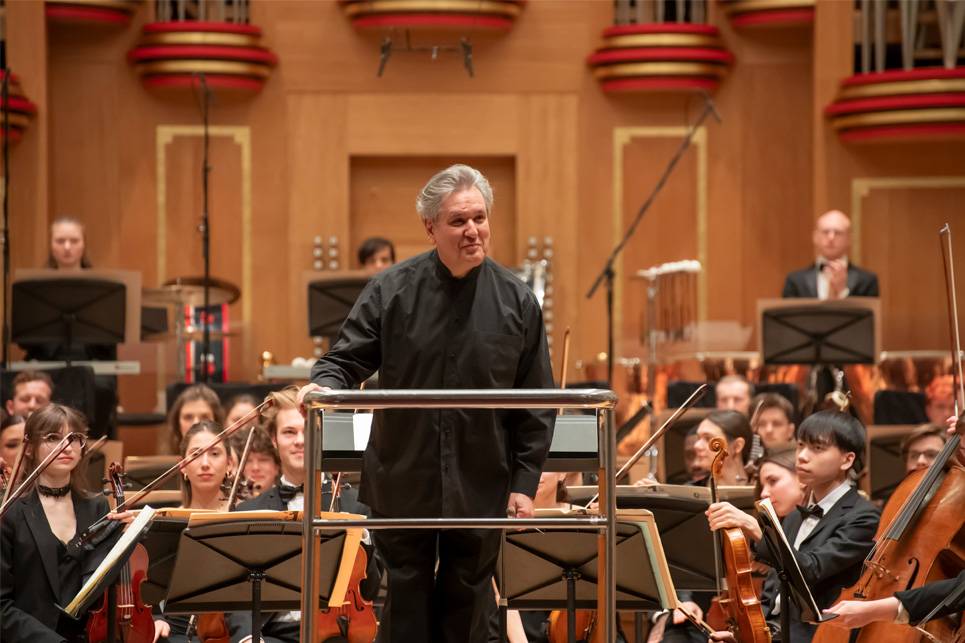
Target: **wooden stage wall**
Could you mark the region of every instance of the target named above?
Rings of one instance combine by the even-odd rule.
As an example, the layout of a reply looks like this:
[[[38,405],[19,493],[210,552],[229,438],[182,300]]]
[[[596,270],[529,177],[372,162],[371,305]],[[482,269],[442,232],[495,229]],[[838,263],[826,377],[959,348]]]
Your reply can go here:
[[[575,331],[570,361],[591,361],[606,348],[605,294],[584,298],[617,238],[655,184],[703,106],[699,97],[674,95],[604,96],[584,62],[612,20],[612,3],[599,0],[530,1],[510,33],[474,39],[475,78],[468,78],[457,55],[393,54],[382,78],[376,78],[380,34],[356,34],[334,1],[254,1],[251,17],[280,61],[260,95],[244,101],[221,100],[212,108],[211,177],[212,273],[243,287],[243,297],[232,306],[231,379],[256,379],[262,351],[271,351],[281,364],[313,352],[307,335],[302,274],[312,266],[313,239],[336,237],[343,268],[353,267],[359,241],[376,232],[396,239],[402,258],[428,248],[412,202],[431,172],[462,158],[490,172],[497,189],[492,255],[505,265],[521,264],[530,238],[553,238],[553,335],[558,345],[566,325]],[[618,266],[617,300],[618,356],[644,357],[639,337],[644,291],[633,272],[668,260],[699,259],[705,263],[699,306],[702,319],[753,326],[757,298],[778,296],[786,273],[812,261],[810,233],[814,217],[833,206],[857,215],[855,261],[881,275],[885,350],[943,348],[945,310],[936,230],[946,221],[961,224],[965,197],[965,146],[960,141],[844,147],[826,123],[822,112],[852,64],[850,3],[820,1],[813,28],[734,32],[713,2],[709,9],[737,63],[715,98],[723,123],[708,121],[645,219]],[[160,97],[145,90],[124,55],[135,46],[152,7],[143,5],[127,29],[96,30],[45,24],[42,2],[12,2],[7,4],[9,61],[39,111],[23,140],[11,148],[11,234],[14,266],[38,266],[45,258],[48,221],[71,215],[87,222],[89,253],[98,266],[141,270],[149,287],[173,276],[200,274],[201,120],[194,97]],[[128,411],[149,410],[175,370],[172,345],[122,346],[121,358],[141,359],[146,374],[121,381],[122,402]]]

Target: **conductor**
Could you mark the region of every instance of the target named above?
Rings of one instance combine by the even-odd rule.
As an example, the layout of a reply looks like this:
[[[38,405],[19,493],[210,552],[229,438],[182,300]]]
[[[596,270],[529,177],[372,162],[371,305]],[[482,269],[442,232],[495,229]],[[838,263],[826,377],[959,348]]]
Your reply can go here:
[[[465,165],[454,165],[432,177],[418,196],[416,206],[433,249],[385,269],[370,280],[342,328],[335,346],[312,367],[312,382],[299,392],[299,405],[309,390],[350,388],[379,370],[382,389],[435,389],[552,388],[553,381],[542,314],[536,297],[518,278],[488,257],[493,191],[483,174]],[[370,507],[374,518],[435,517],[534,517],[534,498],[554,427],[553,410],[396,409],[376,411],[363,461],[359,500]],[[374,529],[375,544],[386,564],[388,595],[380,628],[380,640],[392,643],[418,641],[474,642],[487,640],[489,597],[500,537],[498,530]]]

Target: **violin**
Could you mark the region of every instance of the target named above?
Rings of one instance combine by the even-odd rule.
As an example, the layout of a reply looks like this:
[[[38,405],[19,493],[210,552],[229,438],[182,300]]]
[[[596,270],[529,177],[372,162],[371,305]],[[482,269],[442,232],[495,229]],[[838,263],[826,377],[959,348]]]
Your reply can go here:
[[[965,566],[965,472],[956,457],[961,442],[962,424],[961,415],[965,402],[962,374],[951,250],[950,231],[947,225],[941,230],[945,271],[954,373],[958,386],[955,399],[955,413],[960,418],[957,430],[929,468],[912,473],[897,488],[883,510],[874,546],[865,562],[865,568],[857,584],[843,590],[833,605],[842,600],[874,600],[891,597],[895,591],[917,588],[932,581],[956,577]],[[850,632],[824,624],[818,626],[813,640],[817,643],[834,643],[839,642],[866,643],[884,641],[891,643],[917,643],[924,640],[962,641],[964,628],[959,631],[945,619],[938,619],[918,627],[877,622],[865,626],[852,638]]]
[[[752,577],[752,558],[747,541],[740,528],[723,528],[715,532],[717,548],[718,583],[724,582],[716,600],[726,616],[726,628],[732,632],[740,643],[770,643],[771,636]],[[716,453],[712,466],[712,474],[710,478],[710,487],[713,504],[719,502],[716,478],[721,475],[724,459],[727,455],[725,440],[714,438],[710,442],[710,449]]]
[[[140,585],[147,578],[148,560],[147,550],[139,543],[129,560],[125,563],[117,582],[117,599],[116,640],[125,643],[154,643],[155,628],[150,606],[145,606],[141,600]],[[90,643],[100,643],[108,639],[108,614],[109,604],[106,592],[101,608],[92,612],[87,624],[87,632]],[[117,462],[110,464],[108,481],[110,488],[106,493],[115,497],[118,507],[124,504],[123,467]]]
[[[340,607],[320,609],[318,617],[318,640],[323,642],[338,637],[351,643],[372,643],[376,637],[378,625],[371,601],[364,600],[360,591],[360,582],[366,578],[367,555],[364,549],[359,547],[350,578],[345,603]]]
[[[577,610],[574,630],[575,634],[574,639],[577,643],[602,643],[602,633],[598,627],[597,610]],[[565,610],[556,610],[551,613],[548,640],[552,643],[568,643],[568,629],[567,614]]]

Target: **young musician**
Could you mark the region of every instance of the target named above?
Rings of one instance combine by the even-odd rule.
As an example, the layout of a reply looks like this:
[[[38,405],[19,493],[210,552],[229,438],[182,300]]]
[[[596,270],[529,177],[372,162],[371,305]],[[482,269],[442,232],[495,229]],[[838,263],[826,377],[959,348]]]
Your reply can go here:
[[[394,264],[396,260],[394,246],[390,240],[380,237],[370,237],[363,242],[358,250],[358,259],[361,269],[370,274],[374,274]]]
[[[227,427],[232,425],[257,407],[259,402],[253,395],[247,394],[242,394],[232,397],[224,406],[225,421],[224,424]],[[243,429],[254,424],[255,417],[247,422]],[[241,430],[233,435],[240,436]]]
[[[237,510],[301,511],[304,507],[305,458],[305,444],[304,440],[306,420],[299,411],[296,399],[298,388],[290,387],[268,395],[275,402],[263,415],[264,426],[277,450],[281,465],[281,477],[279,483],[261,494],[238,505]],[[265,614],[262,629],[262,640],[268,643],[298,643],[300,636],[300,611]],[[227,619],[232,642],[248,642],[251,636],[251,615],[247,613],[232,613]],[[369,599],[377,593],[381,575],[376,561],[371,551],[367,551],[368,557],[367,578],[362,584],[362,595]],[[357,490],[343,487],[336,510],[369,515],[369,509],[358,502]],[[332,501],[331,483],[326,482],[322,489],[321,502],[323,511],[328,511]]]
[[[85,618],[77,622],[59,611],[57,605],[66,606],[72,601],[99,562],[96,556],[69,544],[80,532],[109,512],[108,501],[102,496],[90,496],[85,489],[87,458],[86,440],[87,428],[81,413],[55,402],[35,411],[24,425],[27,441],[23,472],[26,477],[52,452],[67,434],[76,433],[82,435],[81,440],[73,442],[39,476],[31,489],[14,503],[0,524],[0,639],[7,641],[26,641],[42,643],[86,642]]]
[[[42,371],[22,371],[15,376],[12,384],[13,394],[4,407],[10,415],[19,415],[25,417],[29,416],[32,412],[50,403],[54,388],[53,382],[50,376]]]
[[[799,481],[810,489],[808,504],[787,515],[782,526],[788,540],[795,552],[795,558],[819,608],[828,608],[844,588],[851,585],[860,577],[863,562],[872,546],[879,518],[879,511],[860,496],[848,481],[848,473],[864,455],[865,431],[860,422],[850,415],[835,411],[822,411],[807,418],[799,427],[796,465]],[[762,593],[761,601],[772,632],[779,631],[780,609],[790,609],[791,632],[781,636],[781,641],[795,643],[811,641],[817,626],[802,621],[796,605],[779,605],[777,583],[768,583]],[[764,540],[757,546],[757,557],[770,565],[772,555]],[[733,640],[725,633],[717,633],[714,640]]]
[[[906,468],[906,476],[919,470],[929,468],[944,447],[947,440],[946,431],[943,427],[931,424],[924,424],[914,429],[902,438],[900,449],[901,458]]]
[[[5,475],[12,475],[12,469],[15,463],[24,435],[25,419],[19,415],[13,415],[4,420],[0,427],[0,465],[4,470]]]
[[[224,419],[224,413],[217,394],[210,388],[203,384],[197,384],[184,389],[176,399],[168,414],[170,453],[178,454],[183,438],[189,429],[202,420],[212,420],[222,426]]]
[[[268,434],[261,427],[253,427],[248,430],[254,432],[251,442],[248,456],[244,469],[244,479],[249,483],[248,494],[250,498],[257,496],[275,486],[281,470],[281,464],[277,450]],[[232,447],[237,454],[243,454],[248,435],[246,431],[240,431],[232,437]]]
[[[62,217],[55,220],[51,225],[49,255],[43,267],[61,270],[78,270],[92,267],[92,264],[86,253],[85,225],[76,219],[71,217]]]
[[[776,393],[762,393],[754,397],[751,406],[757,416],[757,422],[753,429],[759,435],[764,446],[769,448],[784,444],[793,444],[795,430],[793,405],[783,396]]]

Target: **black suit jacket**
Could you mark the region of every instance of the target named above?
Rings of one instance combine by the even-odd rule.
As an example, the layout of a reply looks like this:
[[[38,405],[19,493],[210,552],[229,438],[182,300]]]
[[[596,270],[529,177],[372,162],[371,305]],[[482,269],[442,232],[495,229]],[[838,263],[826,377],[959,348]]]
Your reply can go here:
[[[815,263],[808,267],[788,274],[783,289],[782,298],[814,298],[818,297],[817,286],[818,271]],[[849,262],[847,274],[847,285],[850,291],[849,297],[879,297],[878,279],[876,275]]]
[[[259,495],[238,505],[237,511],[258,510],[285,511],[287,507],[281,500],[277,485]],[[361,584],[362,595],[370,599],[377,593],[382,573],[382,566],[371,547],[364,546],[368,557],[367,577]],[[272,613],[264,613],[262,617],[262,638],[269,643],[277,642],[284,643],[298,643],[298,633],[290,634],[271,620]],[[251,635],[251,613],[236,612],[226,615],[226,620],[229,630],[230,640],[235,643],[246,637]],[[358,501],[358,491],[352,488],[343,488],[340,497],[341,511],[371,516],[370,508]],[[321,501],[322,508],[326,511],[331,503],[331,483],[324,483]]]
[[[879,511],[852,488],[829,510],[795,552],[795,558],[819,609],[823,610],[834,604],[843,588],[853,585],[860,577],[864,561],[872,546],[879,519]],[[782,605],[781,610],[791,608],[790,619],[791,626],[790,639],[782,634],[781,643],[800,643],[812,640],[816,626],[802,621],[799,611],[792,602],[791,606]],[[762,592],[761,602],[768,622],[774,627],[780,623],[780,616],[772,614],[779,589],[776,572],[772,570]],[[782,526],[788,541],[793,545],[801,526],[802,518],[799,512],[793,511],[784,518]],[[773,566],[773,557],[764,540],[757,546],[757,558]]]
[[[58,606],[61,591],[56,538],[51,531],[38,494],[35,490],[31,495],[18,499],[4,517],[0,530],[0,639],[7,641],[26,641],[41,643],[60,643],[67,640],[57,629],[61,616]],[[108,501],[102,497],[86,498],[75,493],[72,497],[76,517],[78,534],[109,511]],[[84,581],[92,574],[102,556],[84,553],[81,563]],[[110,543],[103,543],[97,550],[100,555],[110,549]]]
[[[959,587],[965,584],[965,570],[956,578],[936,581],[915,589],[895,593],[896,597],[901,601],[909,615],[909,622],[914,625],[919,623],[923,619],[943,600]],[[936,618],[951,615],[965,611],[965,593],[956,600],[949,604],[946,609],[939,611],[935,616]]]

